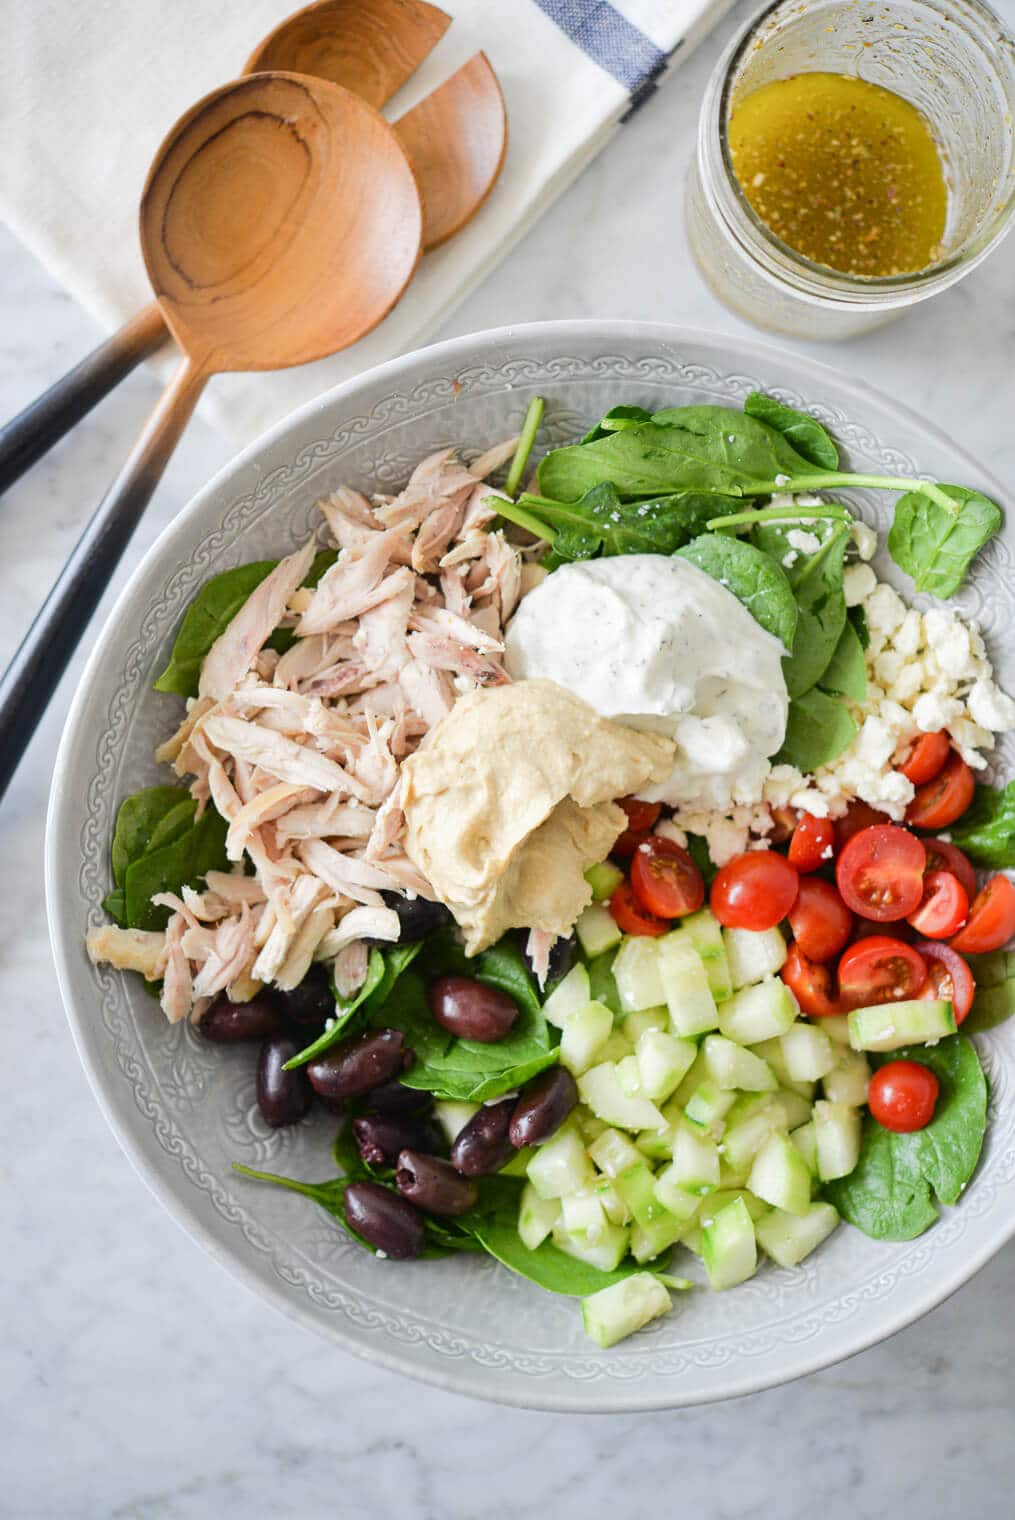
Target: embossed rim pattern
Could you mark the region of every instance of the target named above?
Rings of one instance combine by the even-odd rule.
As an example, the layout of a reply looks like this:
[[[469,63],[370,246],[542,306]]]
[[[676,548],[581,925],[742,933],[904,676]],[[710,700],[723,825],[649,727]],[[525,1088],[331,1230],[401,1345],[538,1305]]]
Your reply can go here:
[[[694,1304],[605,1355],[581,1340],[574,1302],[549,1298],[484,1260],[380,1270],[303,1201],[243,1183],[227,1171],[231,1157],[323,1175],[321,1135],[311,1129],[270,1133],[258,1126],[249,1065],[208,1050],[189,1029],[169,1031],[133,980],[88,965],[81,943],[85,927],[100,920],[112,815],[121,793],[156,775],[149,753],[167,718],[149,691],[150,678],[188,596],[208,573],[292,541],[311,521],[313,500],[349,472],[396,484],[427,445],[462,438],[480,447],[505,434],[533,391],[549,395],[548,432],[554,442],[572,436],[605,393],[739,402],[759,382],[831,423],[855,462],[897,473],[920,469],[1004,495],[1003,489],[949,442],[906,411],[826,368],[767,346],[650,324],[570,322],[502,329],[441,344],[383,366],[303,407],[218,474],[152,547],[114,607],[81,680],[56,763],[47,836],[47,892],[54,956],[75,1043],[106,1119],[144,1180],[188,1232],[239,1278],[287,1313],[361,1355],[457,1391],[531,1407],[620,1411],[694,1404],[755,1391],[830,1364],[891,1334],[947,1297],[1015,1233],[1015,1037],[1003,1029],[979,1043],[991,1078],[993,1122],[984,1161],[960,1208],[915,1243],[884,1248],[845,1228],[801,1271],[766,1270],[731,1295],[694,1295]],[[962,610],[1004,630],[1015,615],[1010,534],[991,545],[973,583],[958,599]],[[990,649],[1008,685],[1015,685],[1015,658],[993,641]],[[885,505],[858,492],[852,498],[872,522]],[[1015,770],[1015,751],[1001,747],[1001,768]]]

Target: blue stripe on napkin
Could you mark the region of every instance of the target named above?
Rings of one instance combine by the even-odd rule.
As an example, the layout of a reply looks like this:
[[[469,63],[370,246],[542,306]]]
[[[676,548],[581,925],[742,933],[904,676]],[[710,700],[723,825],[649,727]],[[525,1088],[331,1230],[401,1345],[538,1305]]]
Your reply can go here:
[[[606,0],[534,0],[540,9],[582,50],[629,91],[637,104],[653,92],[657,78],[665,68],[668,58],[654,43]]]

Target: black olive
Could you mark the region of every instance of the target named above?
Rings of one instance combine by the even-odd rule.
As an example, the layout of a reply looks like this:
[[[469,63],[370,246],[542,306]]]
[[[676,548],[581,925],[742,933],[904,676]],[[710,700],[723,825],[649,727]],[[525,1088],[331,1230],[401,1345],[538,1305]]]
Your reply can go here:
[[[577,956],[577,941],[574,935],[557,938],[550,952],[546,987],[559,980],[572,968]],[[536,973],[532,961],[525,948],[527,937],[527,931],[523,931],[521,941],[523,958],[527,968],[535,979]]]
[[[413,943],[427,938],[442,928],[451,921],[451,913],[442,903],[430,901],[420,896],[410,900],[399,892],[387,891],[382,893],[386,905],[395,911],[400,921],[399,943]]]

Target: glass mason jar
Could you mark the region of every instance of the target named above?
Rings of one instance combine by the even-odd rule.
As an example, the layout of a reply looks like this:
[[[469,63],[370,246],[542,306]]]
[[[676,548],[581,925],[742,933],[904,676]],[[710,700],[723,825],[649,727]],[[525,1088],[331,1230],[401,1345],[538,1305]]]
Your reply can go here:
[[[722,55],[706,89],[699,120],[697,151],[687,184],[686,222],[692,253],[717,298],[740,316],[771,331],[812,339],[842,339],[869,331],[957,282],[982,261],[1009,230],[1015,205],[1015,45],[998,17],[978,0],[893,0],[875,5],[856,0],[779,0],[755,17]],[[940,260],[917,272],[876,278],[843,274],[808,260],[772,234],[753,211],[734,174],[725,130],[730,112],[740,98],[761,86],[791,75],[814,70],[852,75],[894,91],[921,110],[933,131],[942,158],[948,190],[948,212]]]

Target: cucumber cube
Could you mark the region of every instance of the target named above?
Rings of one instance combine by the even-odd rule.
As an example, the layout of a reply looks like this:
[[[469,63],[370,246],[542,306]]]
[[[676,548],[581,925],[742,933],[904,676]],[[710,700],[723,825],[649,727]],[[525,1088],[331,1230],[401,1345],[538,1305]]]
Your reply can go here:
[[[647,1226],[634,1222],[630,1234],[630,1252],[640,1264],[653,1261],[676,1243],[686,1225],[666,1210],[660,1209],[658,1217]]]
[[[728,1289],[750,1278],[757,1269],[757,1254],[754,1224],[743,1200],[739,1198],[717,1212],[702,1228],[701,1242],[702,1254],[711,1287],[717,1291]]]
[[[691,940],[679,929],[656,941],[660,979],[674,1032],[681,1037],[691,1037],[716,1028],[719,1022],[715,999],[710,987],[704,963]]]
[[[675,1126],[668,1123],[664,1129],[643,1131],[636,1138],[636,1147],[643,1156],[654,1162],[670,1161],[675,1139]]]
[[[643,1157],[628,1137],[615,1129],[608,1128],[588,1147],[588,1153],[598,1170],[611,1179],[615,1179],[621,1173],[643,1161]]]
[[[782,967],[788,954],[786,942],[778,927],[763,931],[756,931],[734,928],[725,928],[723,934],[733,991],[762,981],[776,974]]]
[[[569,1235],[576,1238],[584,1238],[593,1245],[600,1241],[607,1227],[607,1221],[602,1203],[593,1190],[592,1192],[570,1195],[560,1200],[559,1226]]]
[[[608,1007],[616,1018],[621,1016],[622,1011],[611,966],[615,957],[613,951],[609,951],[589,961],[588,969],[592,999]]]
[[[793,1081],[816,1081],[832,1069],[835,1063],[835,1052],[831,1041],[820,1027],[799,1020],[780,1038],[787,1069]]]
[[[736,1100],[736,1095],[733,1091],[721,1089],[714,1081],[706,1080],[697,1087],[685,1105],[684,1114],[687,1120],[704,1130],[714,1138],[720,1138],[725,1128],[726,1116]]]
[[[809,1121],[812,1113],[813,1099],[805,1099],[792,1090],[780,1089],[773,1097],[773,1101],[781,1110],[784,1116],[786,1130],[790,1131]]]
[[[702,1203],[702,1195],[691,1192],[676,1179],[671,1165],[657,1175],[654,1184],[655,1195],[666,1211],[680,1221],[682,1226],[688,1223],[698,1211]]]
[[[705,1064],[703,1051],[699,1045],[695,1060],[670,1100],[671,1105],[681,1108],[688,1102],[701,1084],[710,1081]]]
[[[622,932],[604,904],[594,902],[579,915],[575,928],[575,932],[584,953],[591,960],[619,944],[622,938]]]
[[[839,1222],[839,1217],[834,1207],[827,1202],[814,1202],[805,1216],[798,1217],[775,1209],[763,1216],[754,1226],[758,1242],[769,1256],[779,1265],[788,1268],[797,1266],[833,1232]]]
[[[557,1199],[542,1199],[532,1185],[527,1183],[521,1195],[517,1228],[519,1236],[527,1249],[534,1250],[550,1235],[560,1216],[561,1206]]]
[[[629,1097],[637,1097],[642,1094],[641,1075],[636,1055],[632,1053],[616,1063],[617,1078],[624,1093]]]
[[[814,1081],[798,1081],[791,1077],[786,1062],[782,1045],[782,1036],[759,1042],[752,1046],[752,1052],[765,1060],[777,1077],[780,1087],[794,1091],[809,1100],[814,1096]]]
[[[813,1121],[815,1125],[818,1169],[818,1175],[822,1181],[829,1181],[851,1174],[859,1158],[861,1139],[861,1118],[858,1110],[843,1104],[820,1100],[814,1104]]]
[[[651,1273],[637,1273],[582,1300],[582,1320],[586,1334],[601,1347],[607,1348],[639,1330],[655,1318],[670,1312],[672,1305],[669,1293]]]
[[[658,1007],[642,1010],[628,1014],[624,1017],[621,1026],[621,1032],[634,1048],[642,1034],[649,1029],[668,1031],[670,1027],[669,1013],[664,1004]]]
[[[812,1177],[817,1179],[818,1173],[816,1129],[812,1120],[792,1130],[789,1137],[803,1159]]]
[[[607,1178],[597,1178],[593,1191],[600,1202],[607,1219],[614,1224],[626,1225],[630,1223],[630,1212],[613,1185]]]
[[[579,963],[572,967],[546,999],[543,1005],[543,1013],[547,1022],[562,1030],[570,1018],[591,1001],[589,974],[585,966]]]
[[[848,1047],[850,1043],[849,1026],[847,1015],[822,1017],[821,1026],[835,1045]]]
[[[719,1088],[728,1090],[761,1091],[775,1090],[778,1084],[773,1072],[764,1060],[722,1035],[710,1034],[705,1037],[702,1048],[704,1052],[706,1067],[712,1079]]]
[[[653,1173],[644,1160],[639,1159],[638,1163],[618,1175],[614,1181],[615,1190],[626,1205],[635,1223],[648,1227],[665,1211],[655,1194]]]
[[[580,1096],[596,1116],[613,1125],[635,1131],[664,1128],[665,1121],[658,1107],[645,1096],[631,1096],[623,1091],[616,1064],[603,1062],[583,1073],[577,1080]]]
[[[697,1056],[697,1046],[691,1041],[682,1039],[659,1028],[647,1028],[639,1037],[636,1044],[636,1056],[640,1074],[642,1093],[653,1101],[662,1102],[676,1090]]]
[[[748,1180],[748,1189],[765,1202],[795,1215],[802,1216],[809,1212],[811,1201],[811,1174],[803,1158],[787,1136],[777,1133],[770,1136],[756,1156]]]
[[[570,1015],[563,1027],[560,1045],[560,1063],[577,1076],[589,1068],[595,1061],[611,1035],[613,1028],[613,1016],[609,1009],[599,1002],[591,1001]]]
[[[716,1002],[722,1001],[730,996],[734,991],[721,924],[706,907],[682,919],[681,927],[696,949],[704,965],[710,989]]]
[[[434,1104],[434,1117],[442,1131],[449,1146],[453,1143],[457,1136],[478,1110],[479,1105],[464,1101],[442,1100]]]
[[[605,1122],[594,1115],[580,1103],[573,1112],[573,1119],[584,1142],[588,1146],[597,1139],[608,1127]]]
[[[858,1107],[866,1103],[871,1074],[870,1065],[865,1054],[843,1046],[835,1045],[836,1064],[822,1079],[823,1095],[827,1100]]]
[[[590,866],[584,873],[585,879],[591,888],[594,902],[603,902],[608,900],[624,879],[623,871],[608,862]]]
[[[644,936],[634,936],[625,938],[614,960],[612,969],[624,1013],[657,1007],[665,1001],[660,975],[656,939]]]
[[[745,987],[720,1006],[718,1016],[720,1032],[737,1044],[752,1045],[785,1033],[796,1022],[798,1007],[792,993],[780,979],[773,977],[755,984]]]
[[[629,1231],[624,1227],[613,1224],[607,1225],[600,1239],[593,1243],[584,1238],[570,1235],[558,1225],[554,1228],[551,1238],[554,1245],[563,1252],[603,1271],[615,1271],[629,1250]]]
[[[715,1189],[719,1181],[719,1154],[714,1141],[693,1129],[690,1125],[684,1124],[677,1128],[673,1151],[673,1163],[669,1170],[674,1180],[691,1193],[702,1195]]]
[[[734,1189],[720,1190],[709,1196],[704,1205],[703,1221],[710,1221],[719,1211],[738,1199],[742,1200],[752,1220],[756,1220],[769,1211],[769,1206],[755,1195],[744,1187]]]
[[[633,1046],[615,1026],[597,1053],[596,1065],[606,1062],[616,1063],[633,1053]]]
[[[951,1001],[918,999],[872,1006],[853,1010],[848,1016],[850,1043],[854,1050],[881,1052],[892,1051],[911,1044],[936,1042],[957,1030]]]
[[[766,1097],[764,1104],[746,1117],[734,1121],[734,1114],[731,1110],[722,1142],[724,1160],[734,1174],[738,1174],[749,1168],[754,1158],[771,1134],[785,1131],[787,1127],[784,1111],[774,1099]]]
[[[590,1188],[595,1183],[595,1172],[585,1150],[582,1140],[574,1128],[569,1125],[559,1130],[536,1150],[527,1167],[529,1180],[539,1197],[546,1199],[558,1199]]]

